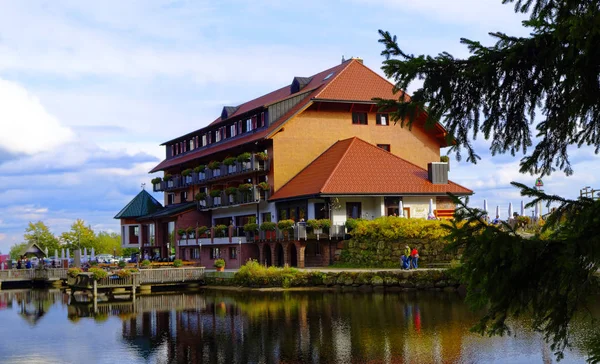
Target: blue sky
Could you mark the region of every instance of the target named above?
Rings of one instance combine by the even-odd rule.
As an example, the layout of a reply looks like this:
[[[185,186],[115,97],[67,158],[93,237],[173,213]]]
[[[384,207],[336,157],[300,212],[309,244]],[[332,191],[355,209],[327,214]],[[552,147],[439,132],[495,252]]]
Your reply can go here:
[[[76,218],[84,218],[94,229],[118,231],[118,221],[111,219],[152,177],[146,173],[165,155],[159,143],[206,125],[218,115],[224,105],[234,105],[290,83],[293,77],[310,75],[339,63],[342,57],[362,56],[366,65],[380,73],[382,47],[378,42],[378,28],[397,34],[401,46],[410,53],[436,54],[445,50],[459,57],[468,54],[458,40],[463,37],[490,42],[488,31],[502,31],[516,35],[526,35],[520,24],[522,18],[498,0],[437,0],[271,1],[184,1],[141,0],[92,2],[66,0],[62,1],[3,1],[0,7],[0,251],[7,252],[12,244],[20,241],[28,221],[44,220],[56,235],[66,230]],[[450,178],[476,191],[471,205],[481,205],[483,200],[506,211],[510,200],[517,206],[521,197],[508,184],[514,180],[531,184],[536,177],[518,174],[518,157],[507,155],[491,158],[485,140],[478,140],[476,144],[483,159],[476,166],[453,159]],[[558,172],[545,179],[547,191],[575,197],[582,186],[599,186],[598,156],[588,148],[573,151],[575,175],[569,178]]]

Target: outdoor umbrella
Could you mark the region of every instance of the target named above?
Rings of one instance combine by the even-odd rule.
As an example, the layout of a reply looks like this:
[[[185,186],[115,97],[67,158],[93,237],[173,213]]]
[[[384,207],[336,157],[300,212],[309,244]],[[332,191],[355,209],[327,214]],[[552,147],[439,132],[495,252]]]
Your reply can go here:
[[[524,216],[525,214],[525,205],[523,199],[521,202],[521,216]]]
[[[90,261],[94,261],[95,259],[95,250],[92,246],[91,250],[91,254]]]
[[[488,200],[484,199],[483,204],[483,209],[486,215],[487,215],[488,211],[488,208],[487,201]]]
[[[538,205],[536,202],[535,207],[535,219],[538,219],[539,217],[539,212]]]
[[[497,206],[496,211],[496,215],[498,218],[500,214],[499,213],[499,206]]]
[[[55,257],[54,255],[55,261],[58,261],[58,251],[59,250],[55,249]]]
[[[508,217],[510,220],[513,216],[513,211],[512,202],[509,202],[508,213]]]
[[[65,251],[64,247],[61,251],[61,259],[64,260],[65,258]]]
[[[401,199],[399,202],[399,217],[404,217],[403,208],[403,203]]]
[[[87,260],[87,248],[84,248],[83,261],[84,262],[88,261]]]
[[[433,212],[433,203],[432,199],[430,199],[429,204],[429,211],[428,218],[433,219],[435,218],[435,216]]]
[[[66,258],[69,259],[70,259],[70,250],[68,247],[66,250]]]

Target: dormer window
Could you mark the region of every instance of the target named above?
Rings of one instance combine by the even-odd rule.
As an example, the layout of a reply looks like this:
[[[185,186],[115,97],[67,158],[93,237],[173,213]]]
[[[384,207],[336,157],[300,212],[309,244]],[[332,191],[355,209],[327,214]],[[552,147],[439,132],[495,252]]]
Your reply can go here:
[[[229,106],[225,106],[222,111],[221,118],[221,120],[225,120],[229,118],[237,111],[239,107]]]
[[[252,131],[252,119],[247,119],[246,122],[246,130],[247,132]]]
[[[237,136],[236,135],[236,126],[235,124],[230,126],[230,133],[231,137]]]
[[[207,144],[207,135],[205,134],[203,135],[202,136],[202,146],[206,146]]]
[[[291,94],[297,93],[298,92],[306,86],[313,79],[310,77],[294,77],[293,81],[290,88]]]

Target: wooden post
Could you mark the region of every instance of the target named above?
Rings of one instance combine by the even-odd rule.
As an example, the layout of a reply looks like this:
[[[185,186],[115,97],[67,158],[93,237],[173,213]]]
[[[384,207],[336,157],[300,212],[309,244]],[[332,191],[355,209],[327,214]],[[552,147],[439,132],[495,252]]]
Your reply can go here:
[[[97,282],[94,278],[93,283],[93,297],[96,298],[97,296]]]

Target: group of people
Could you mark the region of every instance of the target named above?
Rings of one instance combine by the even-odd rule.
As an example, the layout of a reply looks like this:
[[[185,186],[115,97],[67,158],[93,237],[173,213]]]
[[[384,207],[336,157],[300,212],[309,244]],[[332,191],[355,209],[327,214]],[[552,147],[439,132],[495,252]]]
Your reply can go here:
[[[402,269],[414,269],[418,268],[418,261],[419,257],[418,250],[415,248],[411,249],[407,244],[403,253],[401,256]]]

